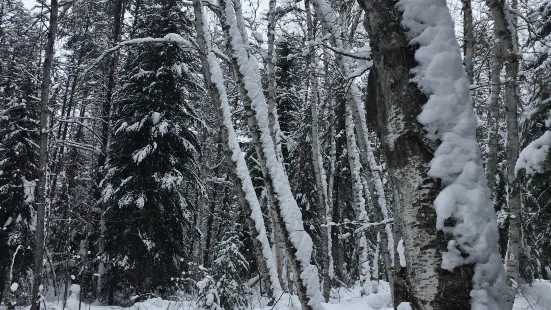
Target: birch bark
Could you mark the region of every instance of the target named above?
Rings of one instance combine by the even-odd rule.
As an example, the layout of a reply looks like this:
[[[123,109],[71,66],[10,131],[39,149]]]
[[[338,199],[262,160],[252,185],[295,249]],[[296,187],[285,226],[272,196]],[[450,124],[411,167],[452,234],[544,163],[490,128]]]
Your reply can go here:
[[[498,157],[498,137],[500,113],[499,101],[501,89],[501,72],[503,67],[502,58],[502,48],[501,39],[498,34],[498,30],[494,23],[494,37],[493,56],[491,68],[491,89],[488,118],[488,128],[489,132],[488,137],[488,147],[487,174],[488,182],[492,195],[495,195],[496,179]]]
[[[322,217],[320,222],[326,225],[326,229],[322,229],[321,244],[322,260],[323,272],[322,270],[323,284],[323,297],[328,303],[331,286],[330,267],[330,237],[331,223],[327,220],[330,219],[327,192],[327,182],[325,170],[323,164],[323,159],[320,152],[320,147],[318,121],[318,105],[319,97],[318,80],[316,76],[317,59],[315,49],[313,48],[314,38],[314,27],[309,0],[305,0],[307,20],[309,49],[309,61],[308,65],[309,75],[310,91],[308,96],[310,103],[312,122],[311,126],[312,148],[312,161],[316,182],[316,190],[318,198],[318,204],[323,212]]]
[[[231,121],[231,114],[227,96],[222,80],[221,71],[208,43],[201,0],[194,0],[193,4],[195,16],[195,26],[197,33],[197,42],[201,51],[201,61],[205,83],[210,96],[217,109],[224,151],[237,192],[240,204],[247,217],[247,222],[258,264],[261,275],[266,285],[269,296],[276,301],[281,294],[281,287],[271,248],[267,238],[265,226],[260,207],[243,154],[236,139],[236,134]]]
[[[268,109],[267,102],[260,84],[260,75],[256,59],[248,54],[248,41],[243,41],[238,21],[242,16],[236,16],[236,12],[230,0],[220,0],[222,28],[226,37],[227,49],[231,54],[235,77],[239,88],[241,97],[248,114],[255,116],[249,118],[249,124],[255,145],[262,155],[259,159],[265,163],[268,171],[267,185],[274,193],[274,203],[283,224],[282,232],[285,237],[290,261],[295,270],[296,283],[299,299],[304,310],[309,309],[316,310],[321,309],[321,297],[319,286],[317,268],[310,263],[313,246],[311,238],[304,229],[301,212],[295,200],[282,164],[277,158],[274,144],[270,133]]]
[[[278,120],[277,105],[277,82],[275,64],[275,29],[277,20],[275,15],[276,5],[276,0],[270,0],[268,9],[267,46],[266,67],[268,82],[268,96],[267,96],[269,112],[269,125],[272,138],[276,148],[276,154],[280,162],[284,163],[281,147],[281,139],[282,135]],[[274,205],[274,198],[272,193],[267,185],[266,188],[270,210],[271,220],[273,228],[273,238],[277,269],[280,282],[283,286],[283,271],[284,259],[285,243],[284,239],[281,235],[281,223],[278,219],[277,211]],[[267,177],[267,170],[265,166],[262,169],[264,181]],[[261,159],[261,154],[257,153],[257,157]]]
[[[492,14],[499,39],[503,45],[503,57],[505,69],[505,104],[507,127],[507,172],[508,190],[509,228],[509,239],[507,253],[507,300],[509,309],[512,309],[517,291],[517,283],[519,275],[519,264],[521,245],[521,236],[522,232],[521,221],[521,210],[522,212],[520,189],[521,174],[515,175],[515,166],[519,156],[520,143],[519,140],[518,117],[518,91],[517,80],[520,56],[517,44],[516,26],[511,15],[511,10],[507,2],[492,0],[487,0],[486,2]]]
[[[440,190],[440,183],[428,176],[428,168],[438,145],[425,138],[425,132],[417,118],[428,98],[410,81],[410,71],[417,66],[414,56],[415,49],[409,45],[402,23],[402,14],[391,0],[359,0],[366,13],[366,19],[364,25],[370,36],[370,43],[379,92],[377,98],[377,126],[388,168],[394,194],[395,210],[394,225],[404,241],[405,248],[407,296],[414,309],[470,309],[472,281],[474,265],[462,265],[450,272],[441,268],[442,258],[441,253],[447,250],[447,246],[450,236],[436,229],[436,215],[433,204]],[[395,299],[395,306],[406,300]],[[399,271],[395,279],[400,282]]]

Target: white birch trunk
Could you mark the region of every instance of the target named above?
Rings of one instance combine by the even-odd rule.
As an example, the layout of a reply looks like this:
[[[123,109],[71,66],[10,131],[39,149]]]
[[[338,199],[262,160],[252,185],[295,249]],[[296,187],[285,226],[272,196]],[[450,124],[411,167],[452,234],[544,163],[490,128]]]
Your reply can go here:
[[[493,56],[491,68],[491,90],[488,115],[488,147],[487,174],[488,182],[492,195],[495,195],[496,179],[498,157],[498,137],[500,114],[500,108],[499,103],[501,87],[501,72],[503,67],[502,58],[502,48],[501,39],[498,34],[496,26],[494,24],[494,35]]]
[[[381,169],[377,163],[370,143],[364,107],[360,100],[361,94],[356,83],[353,80],[347,93],[347,104],[350,108],[354,118],[360,152],[360,158],[362,166],[366,176],[365,177],[368,187],[369,194],[373,199],[374,209],[383,216],[381,220],[388,220],[388,211],[382,178]],[[313,0],[313,4],[317,11],[319,16],[324,16],[321,20],[326,30],[332,34],[331,39],[333,46],[339,50],[344,50],[345,46],[340,39],[340,31],[338,27],[337,19],[334,12],[325,0]],[[388,241],[384,255],[387,262],[391,262],[394,255],[394,246],[393,235],[390,224],[386,224],[383,239]],[[338,66],[343,76],[349,76],[351,72],[349,63],[342,55],[336,54],[335,57]],[[389,279],[392,279],[392,267],[388,266],[387,271]],[[353,29],[358,26],[353,25]],[[391,288],[393,287],[391,282]]]
[[[516,26],[512,17],[507,1],[487,0],[486,2],[492,14],[497,32],[503,46],[506,79],[505,84],[505,95],[507,130],[507,170],[508,192],[509,225],[509,239],[507,253],[507,300],[509,309],[512,309],[517,291],[517,286],[519,274],[519,263],[521,247],[521,236],[522,232],[521,221],[521,213],[520,176],[515,175],[515,166],[519,156],[519,151],[520,147],[518,125],[518,105],[517,80],[520,56],[518,50],[517,43]]]
[[[363,223],[367,222],[367,215],[365,207],[365,202],[363,188],[363,184],[360,173],[361,168],[359,154],[357,147],[354,131],[354,124],[351,110],[347,105],[346,109],[345,120],[345,124],[347,144],[347,153],[352,182],[352,190],[354,207],[356,214],[356,219],[359,223]],[[359,257],[358,266],[359,270],[358,271],[362,288],[368,280],[370,280],[367,260],[368,250],[365,238],[365,234],[363,230],[360,230],[360,235],[358,238],[357,236]]]
[[[197,41],[201,51],[201,60],[205,82],[210,96],[218,111],[218,116],[226,157],[229,163],[238,194],[240,203],[246,215],[250,217],[248,224],[257,256],[257,260],[264,282],[268,284],[268,293],[273,300],[278,300],[282,292],[278,274],[269,242],[267,236],[261,208],[253,186],[249,171],[239,145],[231,119],[231,112],[220,68],[217,60],[211,50],[207,36],[206,26],[204,21],[202,4],[200,0],[194,0],[195,25],[197,33]]]
[[[312,240],[304,229],[301,212],[291,191],[290,185],[282,164],[277,158],[275,148],[269,126],[269,112],[267,102],[260,84],[261,80],[257,60],[247,52],[248,42],[243,40],[239,30],[237,20],[242,17],[237,16],[230,0],[220,0],[222,27],[226,36],[228,50],[231,54],[236,79],[244,105],[248,112],[254,114],[254,119],[249,117],[249,124],[256,129],[251,132],[256,146],[260,148],[263,160],[266,164],[268,172],[268,186],[273,190],[275,199],[274,203],[281,219],[284,224],[282,231],[286,238],[288,248],[287,253],[295,270],[296,283],[299,299],[304,310],[310,309],[315,310],[322,309],[317,268],[310,263],[313,247]]]
[[[327,229],[322,229],[321,243],[322,261],[323,269],[322,273],[323,281],[323,297],[328,303],[331,286],[330,267],[330,245],[331,239],[330,235],[331,227],[327,191],[327,182],[325,170],[323,164],[323,159],[320,152],[320,147],[318,123],[318,107],[319,97],[318,80],[316,76],[317,59],[315,50],[312,45],[314,41],[314,35],[312,15],[310,9],[309,0],[305,0],[308,32],[308,42],[310,43],[309,54],[309,77],[310,89],[308,98],[310,102],[312,122],[311,126],[312,148],[312,162],[314,169],[316,184],[316,190],[318,198],[318,203],[321,209],[324,210],[323,217],[320,222],[326,225]]]

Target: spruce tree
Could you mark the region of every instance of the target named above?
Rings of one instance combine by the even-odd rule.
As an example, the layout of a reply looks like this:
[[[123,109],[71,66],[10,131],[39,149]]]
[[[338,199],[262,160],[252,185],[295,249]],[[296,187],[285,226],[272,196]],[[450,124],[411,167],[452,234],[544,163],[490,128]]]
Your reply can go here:
[[[119,288],[125,288],[124,293],[155,293],[165,297],[172,292],[171,277],[177,276],[187,269],[188,255],[185,244],[187,238],[193,238],[193,207],[182,192],[185,184],[198,182],[196,160],[199,148],[194,129],[198,118],[188,98],[197,92],[194,56],[173,42],[141,44],[131,49],[122,74],[122,87],[113,118],[115,132],[110,148],[107,176],[103,188],[103,200],[106,205],[105,219],[106,223],[105,249],[108,260],[107,274],[104,279],[111,293]],[[171,32],[189,38],[192,29],[189,16],[182,10],[181,0],[151,0],[143,3],[141,14],[137,16],[135,37],[163,37]]]
[[[35,71],[36,59],[34,48],[38,33],[32,23],[32,17],[20,1],[3,3],[0,19],[0,80],[0,302],[4,301],[5,285],[11,282],[18,282],[18,286],[24,289],[29,284],[25,281],[32,262],[32,236],[30,227],[33,213],[34,191],[38,174],[38,127],[36,102],[32,96],[37,93],[37,86],[34,79],[28,76]],[[16,301],[12,297],[10,302]]]

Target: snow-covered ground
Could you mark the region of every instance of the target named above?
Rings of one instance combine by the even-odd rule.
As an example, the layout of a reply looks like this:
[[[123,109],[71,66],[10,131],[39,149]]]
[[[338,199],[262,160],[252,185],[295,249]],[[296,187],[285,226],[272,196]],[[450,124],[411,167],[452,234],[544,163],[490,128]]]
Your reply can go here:
[[[350,289],[343,288],[332,290],[330,303],[323,304],[324,310],[392,310],[390,296],[389,288],[387,283],[381,282],[378,288],[378,292],[365,296],[361,296],[361,291],[359,287],[350,288]],[[525,285],[521,285],[521,291],[518,295],[513,310],[551,310],[551,282],[546,280],[535,280],[532,286]],[[130,307],[125,308],[121,307],[89,305],[84,303],[80,304],[80,310],[198,310],[194,301],[171,301],[155,298],[143,302],[137,303]],[[256,300],[251,300],[248,310],[300,310],[298,298],[295,296],[284,295],[275,305],[262,307],[263,301]],[[68,299],[66,305],[66,310],[79,310],[79,300],[73,293]],[[63,306],[61,302],[46,302],[47,310],[62,310]],[[4,310],[4,307],[0,307],[0,310]]]

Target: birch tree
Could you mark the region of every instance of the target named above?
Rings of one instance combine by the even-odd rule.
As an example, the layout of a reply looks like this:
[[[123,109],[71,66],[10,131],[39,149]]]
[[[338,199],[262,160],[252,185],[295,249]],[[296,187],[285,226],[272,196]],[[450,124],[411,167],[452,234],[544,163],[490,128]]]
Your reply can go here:
[[[513,21],[508,3],[489,0],[486,2],[492,14],[499,39],[503,45],[505,72],[505,90],[507,129],[507,168],[508,190],[509,232],[509,241],[507,251],[507,300],[509,309],[512,309],[517,291],[517,283],[519,275],[519,261],[520,257],[522,232],[521,221],[521,201],[519,176],[515,175],[515,166],[519,156],[520,142],[519,144],[518,110],[517,78],[519,67],[519,60],[520,56],[518,50],[516,34],[516,26]]]
[[[480,307],[500,310],[503,306],[503,277],[497,246],[497,226],[480,160],[475,134],[476,124],[469,92],[469,82],[462,65],[460,50],[454,36],[453,24],[445,1],[400,1],[397,8],[389,1],[366,0],[360,2],[366,13],[365,27],[370,36],[374,66],[380,91],[377,101],[379,126],[378,130],[387,162],[395,199],[395,223],[404,240],[406,268],[406,282],[411,303],[414,309],[463,309]],[[467,192],[477,193],[475,199],[459,199]],[[409,83],[409,70],[414,70],[414,81],[417,85]],[[476,244],[486,248],[481,256]],[[459,156],[453,150],[459,150],[467,155]],[[456,233],[460,231],[465,232],[460,239]],[[452,87],[453,83],[460,86],[460,91]],[[443,84],[430,84],[439,79]],[[431,68],[447,68],[437,72]],[[486,287],[485,281],[495,284]],[[413,50],[409,44],[418,44]]]
[[[260,149],[261,158],[260,162],[266,165],[268,172],[268,185],[273,192],[275,197],[274,202],[284,227],[282,231],[287,243],[287,251],[295,274],[297,289],[302,308],[316,310],[321,308],[321,297],[319,286],[317,268],[310,263],[312,251],[312,240],[303,227],[301,212],[295,200],[281,162],[277,160],[274,144],[270,134],[267,103],[259,83],[260,79],[256,59],[248,54],[248,41],[242,39],[247,36],[239,29],[238,22],[242,17],[237,14],[230,0],[220,0],[220,8],[222,9],[221,20],[226,39],[228,52],[231,53],[233,67],[241,98],[244,103],[245,107],[254,118],[249,117],[249,126],[256,148]]]
[[[218,112],[218,119],[226,160],[230,166],[230,170],[238,195],[240,204],[247,218],[247,223],[253,242],[254,249],[262,278],[267,285],[268,295],[277,300],[282,292],[278,272],[268,240],[259,202],[253,187],[249,171],[245,162],[231,119],[231,112],[221,70],[217,60],[208,42],[206,25],[204,19],[203,6],[201,0],[194,0],[193,4],[195,17],[195,27],[197,34],[197,41],[201,51],[201,60],[204,80],[210,97]]]

